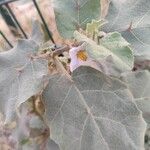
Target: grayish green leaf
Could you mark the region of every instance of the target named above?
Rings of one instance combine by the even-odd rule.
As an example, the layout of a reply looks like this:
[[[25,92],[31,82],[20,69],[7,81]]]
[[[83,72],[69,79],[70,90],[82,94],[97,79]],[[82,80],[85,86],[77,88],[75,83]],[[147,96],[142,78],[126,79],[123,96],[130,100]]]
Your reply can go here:
[[[57,26],[59,31],[62,36],[66,38],[70,38],[73,37],[73,32],[78,29],[81,28],[85,28],[87,23],[90,22],[91,22],[92,19],[99,19],[100,17],[100,0],[53,0],[53,4],[55,13]]]
[[[81,67],[74,71],[73,76],[73,82],[68,79],[65,75],[56,75],[50,78],[49,83],[43,95],[45,100],[46,106],[46,111],[47,117],[49,121],[51,130],[51,137],[59,146],[61,150],[98,150],[99,148],[102,150],[142,150],[144,145],[144,134],[146,125],[142,118],[141,112],[137,108],[132,100],[132,96],[124,83],[117,79],[109,77],[98,71],[92,68],[88,67]]]
[[[108,14],[106,17],[106,18],[109,22],[106,26],[105,30],[109,32],[112,31],[123,31],[129,28],[129,27],[132,22],[132,27],[134,28],[145,27],[149,27],[150,25],[150,1],[148,0],[114,0],[110,0],[109,11],[108,9]]]
[[[137,105],[142,112],[143,112],[143,116],[147,123],[150,124],[150,72],[148,71],[137,71],[139,72],[134,72],[122,74],[124,75],[122,76],[124,81],[126,82],[129,87],[129,88],[133,95]]]
[[[30,40],[20,40],[19,42],[18,40],[18,45],[14,48],[6,52],[0,53],[0,99],[0,109],[5,115],[6,122],[10,121],[13,117],[16,110],[15,110],[20,104],[24,102],[33,95],[37,94],[37,93],[43,89],[44,79],[45,81],[44,77],[48,72],[47,61],[43,59],[32,59],[31,56],[33,56],[37,51],[39,47],[34,41]]]
[[[121,32],[123,37],[129,42],[134,50],[133,52],[135,56],[136,60],[136,62],[140,62],[145,60],[149,60],[150,62],[150,26],[148,27],[135,28],[129,31],[128,30],[126,31]]]
[[[46,148],[48,148],[45,150],[60,150],[57,144],[52,140],[48,140],[48,143]]]
[[[49,36],[46,29],[45,28],[45,27],[42,23],[37,20],[34,20],[32,26],[32,30],[31,39],[37,43],[38,45],[42,45],[43,47],[43,43],[45,46],[46,43],[45,42],[49,41],[49,42],[47,43],[51,44],[49,40],[50,40]],[[50,33],[52,37],[52,33],[50,31]]]
[[[124,72],[133,68],[133,64],[134,60],[131,48],[129,47],[129,43],[124,40],[121,35],[117,32],[110,33],[105,36],[105,37],[101,39],[100,44],[101,45],[98,45],[92,40],[88,38],[84,35],[76,31],[74,34],[75,39],[76,39],[79,41],[84,41],[87,43],[85,48],[88,54],[91,58],[100,62],[101,64],[104,59],[111,56],[111,60],[107,61],[106,62],[104,68],[105,71],[103,72],[109,72],[106,74],[114,75],[118,75],[122,72]],[[108,67],[110,66],[110,62],[112,62],[113,65],[111,65],[112,68]]]
[[[38,44],[38,45],[43,44],[44,40],[45,40],[44,37],[44,33],[42,28],[42,24],[37,20],[34,20],[33,22],[32,29],[31,40],[32,40]]]
[[[150,1],[148,0],[110,0],[110,2],[108,14],[106,17],[109,23],[105,26],[104,30],[107,32],[118,31],[123,32],[122,34],[125,39],[129,42],[134,50],[134,53],[136,57],[138,57],[139,61],[147,59],[150,60],[150,13]]]

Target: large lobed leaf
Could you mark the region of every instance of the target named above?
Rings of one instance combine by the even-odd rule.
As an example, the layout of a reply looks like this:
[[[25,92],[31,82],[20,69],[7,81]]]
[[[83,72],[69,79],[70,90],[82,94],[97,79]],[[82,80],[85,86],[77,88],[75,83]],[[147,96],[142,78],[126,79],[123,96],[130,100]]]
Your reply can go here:
[[[41,43],[42,45],[44,41],[43,31],[42,33],[41,25],[38,21],[34,21],[33,23],[33,27],[32,34],[31,38],[27,40],[19,40],[17,45],[12,49],[8,51],[0,53],[0,110],[5,116],[5,123],[7,123],[11,121],[15,116],[16,108],[21,104],[27,100],[32,96],[36,94],[41,91],[44,87],[45,79],[45,77],[48,73],[48,61],[41,58],[35,59],[34,60],[34,55],[36,55],[39,49]]]
[[[150,60],[150,34],[150,1],[148,0],[110,0],[109,11],[108,9],[108,14],[106,17],[106,19],[110,22],[105,26],[104,30],[107,32],[115,31],[119,31],[122,32],[123,37],[131,44],[134,50],[134,53],[138,60],[142,61],[146,59],[146,60]]]
[[[51,2],[53,2],[56,19],[57,26],[59,31],[63,37],[68,38],[74,37],[73,36],[73,32],[78,29],[81,28],[85,28],[86,24],[92,20],[93,19],[98,19],[100,16],[100,0],[54,0]]]
[[[76,31],[75,30],[74,36],[76,40],[86,42],[86,46],[85,48],[90,58],[94,59],[92,60],[97,60],[103,67],[103,69],[106,74],[113,75],[120,75],[120,73],[130,70],[133,68],[133,64],[134,60],[132,52],[132,50],[129,46],[129,44],[119,33],[115,32],[110,33],[101,39],[100,44],[101,45],[96,45],[98,44],[84,35]],[[106,57],[107,59],[108,60],[103,61]]]
[[[39,47],[34,41],[30,40],[18,40],[18,45],[14,48],[8,51],[1,53],[0,54],[0,99],[0,111],[4,112],[5,118],[6,116],[5,121],[8,122],[13,118],[16,110],[15,110],[19,105],[27,100],[27,99],[41,91],[43,89],[44,85],[45,78],[44,77],[48,74],[48,70],[47,61],[43,59],[32,59],[31,56],[33,56],[37,51]]]
[[[51,130],[51,137],[59,146],[61,150],[99,150],[97,149],[106,150],[139,150],[143,149],[144,142],[143,142],[146,125],[142,118],[142,114],[137,108],[133,101],[133,98],[129,91],[123,82],[115,78],[109,77],[98,71],[89,67],[80,67],[74,71],[73,76],[73,81],[69,80],[65,75],[56,75],[50,78],[49,83],[46,89],[43,94],[45,100],[46,106],[46,111],[47,117],[49,121]]]

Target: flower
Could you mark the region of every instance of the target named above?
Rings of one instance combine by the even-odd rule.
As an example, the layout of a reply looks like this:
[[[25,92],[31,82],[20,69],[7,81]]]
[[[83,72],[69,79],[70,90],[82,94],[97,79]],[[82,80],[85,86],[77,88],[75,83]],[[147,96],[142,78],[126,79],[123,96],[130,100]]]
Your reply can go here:
[[[76,47],[72,47],[69,52],[69,54],[71,59],[70,68],[71,73],[72,72],[77,68],[82,65],[84,65],[87,60],[88,62],[89,57],[88,59],[88,55],[85,49],[85,43],[84,43],[80,46]]]

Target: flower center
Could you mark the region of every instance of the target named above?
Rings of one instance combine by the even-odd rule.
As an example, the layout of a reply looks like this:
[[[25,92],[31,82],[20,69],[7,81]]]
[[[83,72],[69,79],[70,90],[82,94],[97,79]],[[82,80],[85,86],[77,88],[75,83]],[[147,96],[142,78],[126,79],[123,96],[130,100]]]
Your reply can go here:
[[[77,58],[83,61],[86,61],[87,59],[87,54],[85,50],[80,50],[79,52],[78,50],[77,57]]]

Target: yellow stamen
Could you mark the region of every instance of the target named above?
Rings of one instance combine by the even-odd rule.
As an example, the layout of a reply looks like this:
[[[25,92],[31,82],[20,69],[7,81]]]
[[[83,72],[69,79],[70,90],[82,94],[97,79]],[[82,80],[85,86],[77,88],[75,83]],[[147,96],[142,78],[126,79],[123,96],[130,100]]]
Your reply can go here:
[[[78,50],[77,57],[79,59],[85,61],[87,60],[87,54],[85,50],[80,50],[79,52]]]

